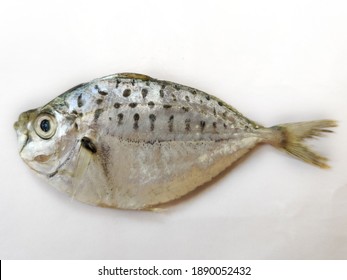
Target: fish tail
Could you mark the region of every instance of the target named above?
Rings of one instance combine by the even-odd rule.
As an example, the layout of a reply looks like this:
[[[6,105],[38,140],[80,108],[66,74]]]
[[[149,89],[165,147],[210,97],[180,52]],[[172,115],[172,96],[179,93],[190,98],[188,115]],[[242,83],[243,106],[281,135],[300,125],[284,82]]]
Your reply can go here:
[[[318,120],[314,121],[283,124],[271,127],[271,130],[279,132],[272,135],[275,135],[272,141],[268,141],[273,145],[280,149],[284,150],[288,153],[306,162],[317,166],[321,168],[331,168],[327,163],[328,159],[322,156],[305,145],[304,142],[305,139],[309,139],[316,138],[321,136],[325,133],[330,133],[334,132],[328,128],[337,127],[337,122],[333,120]]]

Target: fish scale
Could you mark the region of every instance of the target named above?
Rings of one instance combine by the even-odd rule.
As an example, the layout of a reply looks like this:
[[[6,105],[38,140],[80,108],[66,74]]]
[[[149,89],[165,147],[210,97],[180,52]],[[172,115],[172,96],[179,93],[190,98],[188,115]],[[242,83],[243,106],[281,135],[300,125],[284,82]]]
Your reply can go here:
[[[78,91],[67,97],[67,103],[76,104],[82,91],[85,99],[85,109],[75,105],[70,108],[74,110],[82,109],[81,112],[87,114],[86,123],[90,118],[90,112],[96,112],[97,121],[101,127],[109,127],[109,133],[134,140],[157,141],[167,141],[175,139],[188,140],[201,140],[205,139],[216,140],[224,139],[230,135],[232,129],[233,135],[242,128],[247,129],[255,123],[242,119],[236,118],[237,111],[224,106],[222,102],[201,91],[183,86],[174,85],[169,82],[150,79],[150,82],[142,80],[135,83],[131,77],[126,78],[121,74],[101,79],[89,84],[87,89],[83,84]],[[134,114],[139,114],[139,118],[134,131]],[[100,99],[100,91],[104,101],[96,105]],[[142,91],[147,90],[144,98]]]
[[[126,209],[149,209],[182,197],[209,181],[259,144],[267,143],[307,162],[327,169],[326,159],[312,151],[304,145],[303,140],[331,131],[326,128],[337,126],[335,121],[327,120],[287,124],[266,128],[247,118],[231,106],[216,97],[196,89],[171,82],[158,80],[141,74],[121,73],[93,80],[70,89],[42,107],[22,113],[15,125],[20,148],[20,155],[30,168],[56,188],[77,200],[94,205]]]

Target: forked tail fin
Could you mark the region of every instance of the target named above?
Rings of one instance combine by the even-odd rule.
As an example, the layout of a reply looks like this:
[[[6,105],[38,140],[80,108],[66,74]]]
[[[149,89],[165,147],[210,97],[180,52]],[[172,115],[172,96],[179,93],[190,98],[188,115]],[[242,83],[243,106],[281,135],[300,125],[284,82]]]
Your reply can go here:
[[[281,132],[281,136],[278,142],[273,144],[277,147],[283,149],[288,153],[306,162],[317,166],[323,168],[329,168],[329,165],[327,163],[328,159],[320,155],[312,150],[304,144],[304,140],[307,139],[319,137],[323,135],[323,133],[329,133],[334,132],[328,128],[336,127],[337,125],[336,121],[330,120],[320,120],[316,121],[294,123],[282,124],[271,128]]]

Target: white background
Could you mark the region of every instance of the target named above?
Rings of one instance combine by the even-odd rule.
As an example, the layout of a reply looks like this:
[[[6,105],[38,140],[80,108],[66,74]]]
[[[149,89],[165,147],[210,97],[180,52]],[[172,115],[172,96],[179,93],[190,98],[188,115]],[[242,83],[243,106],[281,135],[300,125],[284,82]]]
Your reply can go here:
[[[71,1],[18,1],[2,0],[0,7],[0,64],[1,96],[0,125],[1,129],[0,259],[197,259],[343,259],[347,258],[347,44],[347,5],[345,1],[269,1],[179,1]],[[118,72],[137,72],[195,87],[217,96],[235,107],[251,119],[269,126],[284,122],[331,118],[340,121],[336,133],[315,143],[316,148],[331,159],[332,170],[324,170],[305,164],[268,146],[260,147],[232,170],[194,195],[160,213],[125,211],[93,207],[77,202],[58,192],[39,179],[19,158],[13,124],[21,112],[43,105],[72,86],[98,77]]]

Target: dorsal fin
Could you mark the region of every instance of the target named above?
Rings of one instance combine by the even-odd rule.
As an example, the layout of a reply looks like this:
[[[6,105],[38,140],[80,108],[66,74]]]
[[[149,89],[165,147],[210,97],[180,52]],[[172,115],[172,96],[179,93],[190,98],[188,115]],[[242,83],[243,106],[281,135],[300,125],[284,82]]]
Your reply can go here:
[[[135,79],[139,79],[145,81],[151,80],[153,79],[149,76],[143,74],[133,73],[120,73],[116,75],[117,77],[122,78]]]

